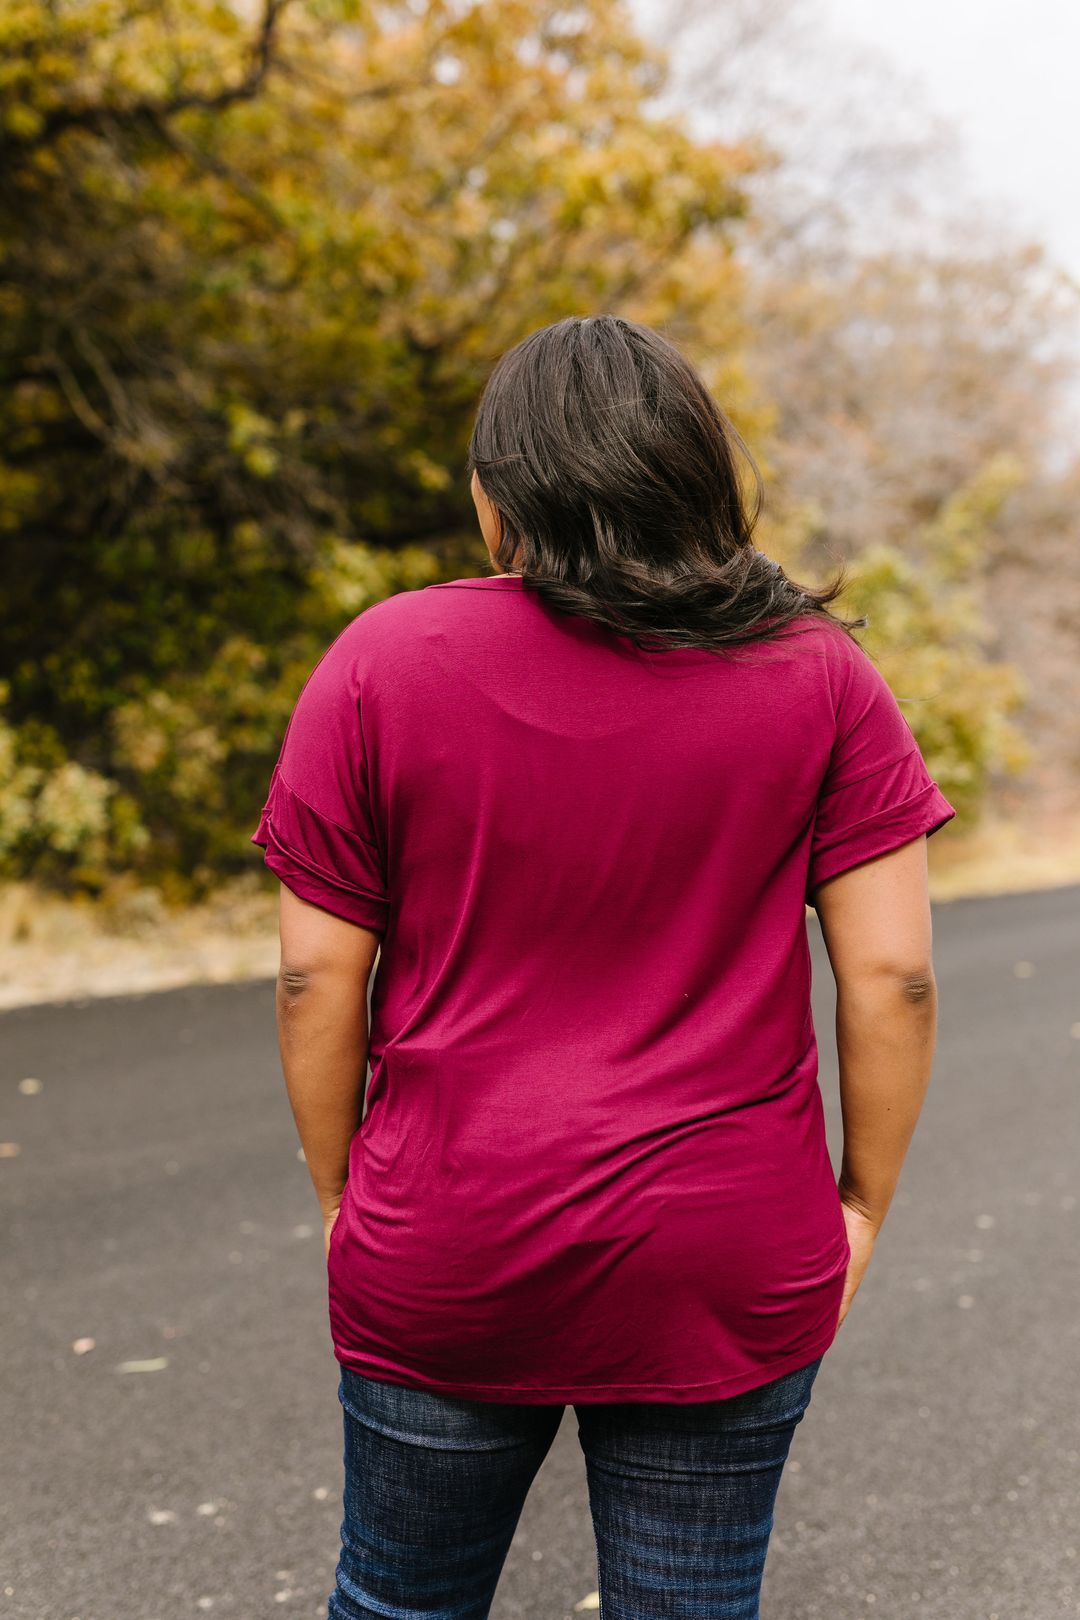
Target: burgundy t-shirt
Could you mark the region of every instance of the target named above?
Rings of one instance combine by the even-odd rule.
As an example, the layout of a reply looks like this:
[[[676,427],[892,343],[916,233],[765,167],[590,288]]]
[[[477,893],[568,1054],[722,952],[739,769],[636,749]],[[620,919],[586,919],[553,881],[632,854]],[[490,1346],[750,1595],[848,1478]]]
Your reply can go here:
[[[295,706],[255,841],[280,879],[304,899],[382,936],[372,995],[368,1108],[351,1146],[349,1177],[329,1256],[329,1316],[336,1359],[369,1377],[472,1399],[522,1402],[701,1401],[731,1396],[813,1361],[833,1342],[849,1250],[825,1135],[811,1003],[805,904],[817,882],[938,828],[956,813],[929,774],[909,724],[871,658],[836,626],[807,616],[799,633],[720,657],[700,649],[645,651],[580,617],[553,612],[515,575],[432,584],[371,606],[346,628],[317,665]]]

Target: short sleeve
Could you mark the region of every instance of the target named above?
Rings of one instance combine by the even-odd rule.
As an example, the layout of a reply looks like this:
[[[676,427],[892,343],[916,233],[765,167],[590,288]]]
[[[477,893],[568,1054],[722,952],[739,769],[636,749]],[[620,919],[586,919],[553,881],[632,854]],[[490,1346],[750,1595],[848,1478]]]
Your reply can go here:
[[[924,834],[929,836],[957,814],[929,772],[917,741],[888,683],[863,648],[849,639],[845,668],[836,675],[843,688],[837,703],[837,732],[819,797],[812,836],[806,897],[812,906],[817,885],[858,864],[896,849]]]
[[[327,651],[304,686],[289,722],[258,826],[250,842],[265,848],[264,864],[297,896],[339,917],[380,934],[385,931],[389,909],[384,862],[370,797],[368,764],[362,722],[361,679],[353,652],[354,639],[347,631]]]

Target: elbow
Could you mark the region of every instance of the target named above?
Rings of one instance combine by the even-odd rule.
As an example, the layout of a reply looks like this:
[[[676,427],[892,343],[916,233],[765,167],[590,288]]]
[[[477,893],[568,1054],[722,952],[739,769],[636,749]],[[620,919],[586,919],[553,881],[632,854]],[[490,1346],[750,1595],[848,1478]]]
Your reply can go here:
[[[315,976],[309,968],[290,964],[283,961],[279,970],[277,982],[280,995],[285,1002],[291,1004],[300,1000],[311,990]]]
[[[864,962],[855,970],[837,975],[837,992],[846,1002],[896,1006],[913,1011],[932,1012],[937,1004],[937,986],[933,967],[928,961],[885,961],[875,964]]]
[[[915,1007],[920,1007],[933,1003],[936,997],[936,981],[932,966],[928,964],[922,967],[902,970],[899,974],[897,982],[901,997],[906,1004]]]

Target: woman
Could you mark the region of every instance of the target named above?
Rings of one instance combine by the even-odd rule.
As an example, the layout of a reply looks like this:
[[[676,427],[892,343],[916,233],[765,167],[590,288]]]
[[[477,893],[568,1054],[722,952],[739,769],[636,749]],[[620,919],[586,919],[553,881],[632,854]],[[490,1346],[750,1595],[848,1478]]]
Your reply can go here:
[[[341,633],[308,680],[291,719],[255,841],[282,882],[278,1023],[287,1087],[326,1227],[331,1325],[345,1425],[345,1516],[332,1617],[485,1616],[529,1486],[571,1402],[585,1458],[605,1620],[755,1617],[778,1483],[816,1374],[869,1263],[928,1084],[936,1027],[925,839],[953,816],[887,683],[830,605],[840,590],[799,587],[753,545],[733,431],[691,366],[660,333],[606,316],[556,322],[510,350],[489,377],[470,442],[471,488],[494,572],[401,594],[367,609]],[[805,903],[816,907],[836,980],[844,1139],[839,1185],[827,1155],[811,1004]]]

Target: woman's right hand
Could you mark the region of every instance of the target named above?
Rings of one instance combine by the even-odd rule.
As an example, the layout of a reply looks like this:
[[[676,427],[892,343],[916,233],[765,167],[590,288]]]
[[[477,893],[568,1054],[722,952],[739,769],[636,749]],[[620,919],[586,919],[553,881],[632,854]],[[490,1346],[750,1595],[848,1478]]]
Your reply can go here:
[[[325,1209],[323,1213],[324,1246],[325,1256],[328,1263],[333,1230],[340,1213],[340,1198],[330,1209]]]
[[[850,1258],[846,1274],[837,1327],[842,1324],[869,1265],[879,1228],[862,1210],[842,1199],[841,1205],[850,1251]]]

